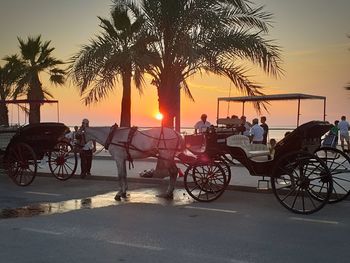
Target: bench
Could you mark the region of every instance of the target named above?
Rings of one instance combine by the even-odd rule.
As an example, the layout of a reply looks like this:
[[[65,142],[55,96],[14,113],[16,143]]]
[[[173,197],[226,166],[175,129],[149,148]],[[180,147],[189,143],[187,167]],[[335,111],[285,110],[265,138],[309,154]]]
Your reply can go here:
[[[223,125],[229,126],[236,127],[240,126],[242,124],[242,120],[240,119],[223,118],[219,118],[218,120],[217,118],[217,124],[220,125],[220,124]]]
[[[243,135],[232,135],[226,139],[226,145],[230,147],[238,147],[244,150],[244,151],[249,159],[250,158],[261,156],[265,156],[269,157],[270,156],[270,152],[267,146],[263,144],[251,144],[248,137]]]

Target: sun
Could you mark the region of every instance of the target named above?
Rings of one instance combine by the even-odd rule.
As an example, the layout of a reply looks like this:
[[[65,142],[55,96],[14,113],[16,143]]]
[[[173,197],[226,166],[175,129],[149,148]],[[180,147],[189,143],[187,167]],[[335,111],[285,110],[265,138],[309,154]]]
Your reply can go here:
[[[155,116],[156,119],[158,120],[162,120],[163,118],[163,114],[159,113],[158,112]]]

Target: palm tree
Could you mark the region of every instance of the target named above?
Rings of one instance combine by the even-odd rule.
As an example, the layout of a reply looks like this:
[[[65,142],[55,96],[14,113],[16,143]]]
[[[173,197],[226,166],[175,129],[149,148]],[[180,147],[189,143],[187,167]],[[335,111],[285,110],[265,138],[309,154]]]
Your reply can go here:
[[[350,90],[350,83],[348,83],[346,87],[345,85],[345,89],[347,90]],[[348,38],[350,38],[350,35],[348,35]],[[350,49],[349,48],[349,50],[350,50]]]
[[[23,68],[21,63],[18,57],[16,55],[5,58],[6,63],[2,68],[0,65],[0,100],[4,102],[0,102],[0,125],[7,127],[9,126],[8,109],[7,105],[4,101],[11,99],[15,99],[17,95],[20,95],[18,89],[15,88],[17,82],[21,77],[22,71],[23,73]]]
[[[114,89],[119,76],[122,80],[123,93],[122,97],[120,126],[125,127],[130,127],[131,123],[131,81],[133,80],[137,89],[142,93],[142,86],[144,82],[143,73],[147,67],[151,58],[146,48],[151,39],[143,33],[143,27],[144,19],[136,10],[116,7],[111,10],[111,21],[98,17],[100,21],[100,26],[104,31],[87,45],[83,46],[81,50],[71,58],[70,74],[74,82],[79,88],[86,105],[97,102],[106,97],[110,91]]]
[[[244,65],[245,62],[258,66],[266,73],[273,76],[277,76],[281,73],[280,64],[280,48],[264,38],[268,32],[271,18],[271,14],[263,11],[263,7],[255,7],[249,0],[144,0],[140,1],[132,0],[114,0],[115,6],[133,8],[137,7],[146,19],[146,25],[149,34],[157,37],[157,41],[152,44],[152,50],[158,54],[158,63],[154,65],[148,73],[152,75],[153,79],[152,83],[158,88],[159,108],[164,116],[164,125],[172,128],[175,115],[179,120],[180,94],[180,88],[192,98],[189,87],[186,80],[191,76],[197,73],[205,72],[229,78],[240,91],[248,95],[261,95],[261,87],[250,80],[247,69]],[[259,111],[261,105],[256,104]],[[177,126],[181,123],[177,120]]]
[[[51,47],[50,46],[51,41],[42,42],[40,35],[36,37],[28,37],[26,41],[25,41],[18,37],[20,52],[20,56],[19,56],[21,71],[21,77],[18,81],[18,86],[17,93],[26,93],[27,99],[33,101],[29,103],[29,123],[36,123],[40,122],[40,109],[41,105],[40,101],[52,96],[43,86],[39,75],[44,72],[50,75],[50,82],[56,85],[63,85],[65,81],[65,71],[56,67],[64,63],[51,55],[55,48]]]

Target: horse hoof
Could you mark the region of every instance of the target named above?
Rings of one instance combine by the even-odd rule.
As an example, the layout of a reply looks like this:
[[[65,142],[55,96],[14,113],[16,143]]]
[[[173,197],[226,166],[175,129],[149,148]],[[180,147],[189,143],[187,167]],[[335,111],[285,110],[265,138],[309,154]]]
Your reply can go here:
[[[171,193],[164,193],[156,195],[156,197],[163,198],[168,200],[172,200],[173,198],[173,194]]]
[[[125,193],[124,192],[121,196],[121,198],[125,198],[124,199],[128,198],[128,195]]]
[[[121,196],[117,195],[113,198],[117,201],[121,201]]]

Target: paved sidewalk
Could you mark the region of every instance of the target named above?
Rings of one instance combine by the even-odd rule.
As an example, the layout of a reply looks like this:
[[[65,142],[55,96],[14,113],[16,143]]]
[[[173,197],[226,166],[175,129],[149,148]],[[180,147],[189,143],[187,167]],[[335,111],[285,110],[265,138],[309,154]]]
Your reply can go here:
[[[91,172],[92,176],[88,179],[109,180],[117,180],[117,168],[115,162],[111,157],[107,151],[103,150],[103,151],[94,156],[92,166]],[[232,178],[231,179],[229,189],[237,189],[251,191],[256,191],[258,184],[258,180],[263,178],[256,176],[251,176],[246,168],[240,164],[231,167]],[[140,172],[150,169],[155,169],[157,160],[153,158],[147,158],[149,159],[134,160],[134,168],[129,169],[127,162],[127,169],[128,177],[129,181],[146,183],[164,182],[170,178],[143,178],[139,176]],[[49,169],[47,164],[40,166],[38,173],[50,173]],[[80,175],[80,159],[78,162],[78,166],[75,177]],[[178,168],[179,168],[184,172],[186,168],[183,164],[178,164]],[[184,178],[180,177],[178,179],[178,183],[182,183]],[[263,189],[258,191],[264,191]],[[268,180],[270,178],[265,178]]]

